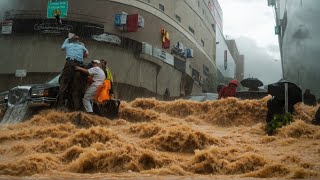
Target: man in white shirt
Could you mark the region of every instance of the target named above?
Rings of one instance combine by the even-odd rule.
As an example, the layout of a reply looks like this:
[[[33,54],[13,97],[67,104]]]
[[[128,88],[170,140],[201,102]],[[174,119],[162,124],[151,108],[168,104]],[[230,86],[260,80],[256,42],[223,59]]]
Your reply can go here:
[[[78,66],[77,65],[76,70],[78,70],[82,72],[91,76],[93,81],[86,91],[84,96],[82,100],[85,108],[86,112],[92,114],[93,112],[92,102],[98,88],[104,81],[106,77],[104,71],[100,68],[101,64],[99,60],[94,60],[91,62],[93,67],[89,69],[85,69]]]

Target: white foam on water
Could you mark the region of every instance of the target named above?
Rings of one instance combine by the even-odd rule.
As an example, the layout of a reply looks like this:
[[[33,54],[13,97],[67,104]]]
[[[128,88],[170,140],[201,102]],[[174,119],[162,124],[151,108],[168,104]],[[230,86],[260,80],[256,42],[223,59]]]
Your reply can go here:
[[[23,103],[25,104],[13,105],[9,105],[5,114],[1,122],[0,123],[1,125],[6,124],[10,124],[17,123],[23,121],[28,112],[28,107],[27,103]]]

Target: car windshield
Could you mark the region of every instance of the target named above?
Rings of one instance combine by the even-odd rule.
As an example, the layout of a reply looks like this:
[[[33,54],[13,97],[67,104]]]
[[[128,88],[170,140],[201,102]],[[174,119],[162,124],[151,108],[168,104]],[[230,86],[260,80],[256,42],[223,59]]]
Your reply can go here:
[[[214,93],[210,94],[212,93],[208,94],[207,93],[206,100],[210,101],[215,100],[219,99],[218,98],[218,94],[212,94]]]
[[[51,80],[46,83],[48,84],[59,84],[59,79],[60,75],[58,75]]]

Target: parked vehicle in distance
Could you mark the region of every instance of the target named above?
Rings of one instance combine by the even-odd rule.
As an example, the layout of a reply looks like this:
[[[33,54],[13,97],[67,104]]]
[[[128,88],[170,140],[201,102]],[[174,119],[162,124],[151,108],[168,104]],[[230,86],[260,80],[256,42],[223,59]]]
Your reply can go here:
[[[215,93],[200,93],[202,94],[192,95],[188,96],[183,99],[190,100],[200,102],[208,101],[212,101],[217,100],[219,95]]]
[[[243,99],[241,100],[248,99],[260,99],[268,95],[268,92],[266,91],[238,91],[236,95],[236,98]],[[202,94],[192,95],[188,96],[183,99],[185,99],[200,102],[209,101],[218,100],[219,94],[213,93],[200,93]]]
[[[259,91],[238,91],[236,95],[237,98],[242,99],[260,99],[265,97],[268,96],[268,92],[263,90]]]

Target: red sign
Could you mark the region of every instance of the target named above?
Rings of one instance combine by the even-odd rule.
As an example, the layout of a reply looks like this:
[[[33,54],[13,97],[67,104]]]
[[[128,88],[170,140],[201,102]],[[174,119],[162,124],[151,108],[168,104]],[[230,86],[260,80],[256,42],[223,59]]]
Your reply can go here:
[[[127,27],[126,31],[129,32],[137,32],[138,30],[138,16],[140,15],[136,14],[132,14],[134,15],[128,15],[127,18]]]
[[[170,48],[170,41],[169,34],[167,30],[162,28],[161,31],[162,43],[162,47],[163,49],[167,49]]]

